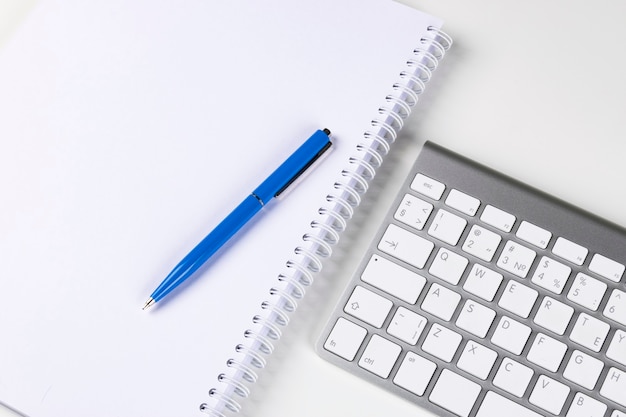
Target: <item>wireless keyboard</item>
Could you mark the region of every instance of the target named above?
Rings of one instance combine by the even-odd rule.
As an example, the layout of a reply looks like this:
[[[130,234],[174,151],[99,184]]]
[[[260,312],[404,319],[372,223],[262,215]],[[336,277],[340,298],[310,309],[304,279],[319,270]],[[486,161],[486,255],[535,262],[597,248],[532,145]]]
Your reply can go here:
[[[557,416],[576,417],[626,417],[626,230],[583,211],[434,144],[427,142],[356,272],[334,310],[315,348],[323,358],[440,416],[513,417]]]

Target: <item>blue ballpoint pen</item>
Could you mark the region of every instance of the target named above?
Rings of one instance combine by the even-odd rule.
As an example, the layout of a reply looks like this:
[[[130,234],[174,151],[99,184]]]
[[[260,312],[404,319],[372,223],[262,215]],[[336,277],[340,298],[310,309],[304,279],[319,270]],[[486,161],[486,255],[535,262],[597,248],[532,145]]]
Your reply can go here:
[[[245,199],[187,255],[179,263],[162,282],[152,294],[144,306],[144,310],[159,301],[189,277],[199,268],[266,204],[274,197],[278,196],[283,192],[320,157],[332,146],[329,129],[318,130]]]

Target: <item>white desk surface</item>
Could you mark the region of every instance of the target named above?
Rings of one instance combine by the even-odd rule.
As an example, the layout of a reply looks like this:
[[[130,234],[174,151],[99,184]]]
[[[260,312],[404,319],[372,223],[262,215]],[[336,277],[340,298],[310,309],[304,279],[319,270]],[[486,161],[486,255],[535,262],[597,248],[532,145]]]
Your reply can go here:
[[[425,140],[432,140],[626,227],[625,163],[626,142],[626,55],[622,52],[626,41],[626,3],[619,0],[588,2],[577,0],[474,1],[456,0],[402,0],[402,2],[444,19],[446,30],[456,42],[433,79],[374,184],[370,195],[341,244],[340,253],[327,268],[300,307],[261,379],[253,388],[253,393],[242,414],[250,417],[281,416],[431,416],[416,407],[350,375],[321,360],[314,352],[313,346],[332,304],[351,274],[376,226],[388,207],[388,199],[372,197],[372,193],[392,197]],[[0,0],[0,48],[24,19],[36,0]],[[14,416],[12,412],[0,410],[0,417]]]

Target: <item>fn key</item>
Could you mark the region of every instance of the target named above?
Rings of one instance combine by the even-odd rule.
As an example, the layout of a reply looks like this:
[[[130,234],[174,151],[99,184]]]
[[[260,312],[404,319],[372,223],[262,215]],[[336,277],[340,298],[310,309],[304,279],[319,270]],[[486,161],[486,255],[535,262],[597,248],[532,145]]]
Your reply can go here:
[[[353,360],[366,335],[367,331],[363,328],[343,318],[339,318],[333,329],[329,335],[324,345],[325,349],[349,361]]]

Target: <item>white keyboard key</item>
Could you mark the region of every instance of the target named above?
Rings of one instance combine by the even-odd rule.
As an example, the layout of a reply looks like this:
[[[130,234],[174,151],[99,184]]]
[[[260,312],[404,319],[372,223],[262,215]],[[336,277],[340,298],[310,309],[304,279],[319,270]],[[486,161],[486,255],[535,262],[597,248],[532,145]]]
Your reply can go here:
[[[423,268],[434,247],[433,243],[421,237],[403,229],[391,223],[385,232],[378,245],[378,249],[386,253],[412,265],[419,269]]]
[[[528,353],[527,358],[530,362],[534,363],[552,372],[556,372],[560,365],[567,350],[567,345],[542,333],[538,333]]]
[[[569,277],[571,272],[571,268],[564,264],[550,258],[543,256],[539,262],[531,281],[539,286],[556,294],[560,294],[565,286]]]
[[[620,282],[625,270],[625,265],[619,263],[600,254],[595,254],[590,262],[589,269],[603,277],[608,279],[614,282]]]
[[[588,253],[588,249],[580,245],[559,236],[556,241],[554,246],[551,253],[553,253],[561,258],[569,261],[579,266],[583,264],[586,258]]]
[[[439,209],[428,231],[428,234],[440,240],[453,246],[457,244],[467,224],[466,220],[445,210]]]
[[[440,248],[434,259],[429,271],[430,274],[450,283],[454,285],[457,285],[469,262],[466,258],[451,251],[445,248]]]
[[[417,174],[410,186],[413,190],[435,200],[439,200],[441,197],[445,189],[445,185],[442,183],[426,176],[422,174]]]
[[[529,402],[555,415],[560,414],[570,391],[569,387],[544,375],[540,375],[529,398]]]
[[[578,304],[583,306],[593,311],[597,310],[607,288],[606,284],[596,279],[582,273],[578,273],[575,280],[568,293],[567,298]]]
[[[532,250],[513,241],[507,241],[505,247],[498,260],[497,265],[500,268],[522,278],[525,278],[537,254]]]
[[[412,352],[408,352],[398,370],[393,380],[395,384],[417,395],[422,396],[426,389],[436,369],[435,363]]]
[[[461,335],[435,322],[432,326],[422,346],[422,350],[433,355],[446,362],[451,362],[452,359],[462,339]]]
[[[547,246],[552,236],[550,232],[527,221],[522,221],[516,233],[517,237],[531,244],[540,248],[545,249]]]
[[[626,332],[618,329],[615,333],[609,346],[606,353],[607,357],[616,361],[625,366],[626,366]]]
[[[492,301],[503,279],[503,275],[479,264],[474,264],[463,286],[465,290],[487,301]]]
[[[429,397],[430,401],[455,414],[461,417],[468,417],[472,408],[476,401],[481,390],[481,386],[447,369],[444,368]]]
[[[534,318],[534,322],[540,326],[553,332],[560,335],[563,335],[570,321],[574,311],[572,307],[567,305],[552,298],[545,296]]]
[[[490,262],[492,259],[501,241],[500,235],[477,225],[473,225],[462,247],[462,250],[472,255],[473,255],[486,262]]]
[[[480,204],[479,200],[469,195],[455,189],[452,189],[445,200],[445,204],[461,212],[470,216],[474,216],[476,213]]]
[[[601,395],[619,404],[623,407],[626,407],[626,372],[613,367],[609,369],[604,382],[600,390],[600,395]]]
[[[491,339],[492,343],[517,355],[521,353],[524,347],[527,342],[531,332],[531,328],[506,316],[502,316]]]
[[[362,280],[398,298],[411,304],[414,304],[422,291],[426,282],[425,278],[395,263],[377,255],[373,255],[368,263],[361,276]]]
[[[406,194],[395,213],[394,218],[418,230],[422,230],[433,209],[433,205],[409,194]]]
[[[603,315],[610,319],[611,319],[626,326],[626,292],[616,289],[614,289],[611,294],[603,312]]]
[[[421,334],[425,327],[427,322],[426,318],[415,313],[403,307],[399,307],[389,325],[387,331],[390,335],[394,336],[412,345],[416,344]]]
[[[503,417],[503,410],[506,410],[506,415],[518,417],[541,417],[541,415],[533,411],[528,409],[523,406],[489,390],[486,395],[475,417]]]
[[[538,296],[538,292],[533,289],[514,280],[510,280],[504,290],[498,302],[499,306],[521,317],[526,318],[528,317],[533,307]]]
[[[504,358],[493,380],[493,384],[511,394],[521,398],[524,394],[533,375],[533,371],[532,369],[509,358]]]
[[[603,362],[585,353],[578,350],[575,350],[572,354],[566,367],[563,373],[563,377],[581,386],[590,390],[594,388],[604,366]]]
[[[387,378],[401,351],[401,347],[398,345],[377,335],[373,335],[368,344],[359,361],[359,366],[383,378]]]
[[[458,327],[467,331],[478,337],[483,338],[485,337],[496,315],[495,311],[472,300],[468,299],[463,307],[459,316],[455,322]]]
[[[480,220],[487,224],[505,232],[510,232],[515,222],[516,218],[515,216],[511,214],[493,206],[487,205],[480,216]]]
[[[360,286],[356,286],[352,294],[344,307],[345,312],[377,328],[381,327],[393,305],[391,301],[375,293]]]
[[[626,413],[623,413],[618,410],[614,410],[610,417],[626,417]]]
[[[367,333],[366,329],[351,322],[343,318],[339,318],[329,335],[324,345],[325,349],[349,361],[353,360]]]
[[[585,313],[581,313],[578,318],[574,326],[570,335],[571,340],[596,352],[599,352],[607,336],[610,329],[609,324],[601,321]]]
[[[469,340],[466,345],[456,365],[461,369],[483,380],[486,380],[497,358],[497,353],[494,351],[482,345],[471,340]]]
[[[430,288],[427,295],[421,305],[422,310],[430,313],[449,322],[461,298],[460,294],[440,285],[441,284],[433,283]]]
[[[573,399],[570,407],[565,417],[603,417],[607,409],[606,405],[582,393],[577,393]]]

